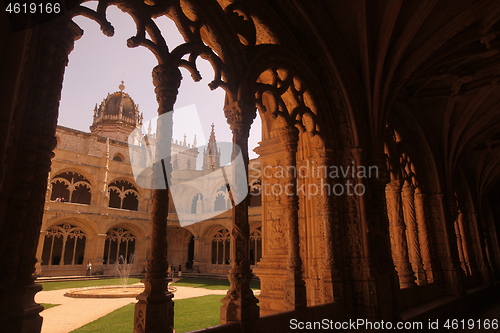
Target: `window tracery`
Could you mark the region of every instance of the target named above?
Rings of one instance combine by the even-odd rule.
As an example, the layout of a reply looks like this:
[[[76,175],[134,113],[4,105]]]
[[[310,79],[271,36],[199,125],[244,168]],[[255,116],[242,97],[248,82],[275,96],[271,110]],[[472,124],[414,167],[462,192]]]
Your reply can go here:
[[[135,253],[136,238],[134,234],[130,231],[122,228],[114,228],[109,230],[106,234],[106,239],[104,248],[104,252],[103,256],[105,265],[120,264],[129,264],[133,263],[134,251]]]
[[[198,214],[203,212],[203,196],[200,192],[193,197],[191,207],[191,213],[194,214]]]
[[[109,207],[114,208],[138,211],[138,201],[139,195],[137,190],[134,185],[129,182],[125,180],[117,180],[108,185],[109,199]]]
[[[257,227],[250,235],[250,261],[251,265],[256,265],[261,258],[262,256],[262,238],[261,227]]]
[[[51,184],[52,189],[51,196],[51,201],[58,201],[76,203],[91,205],[91,190],[92,190],[90,182],[82,175],[76,172],[69,171],[67,172],[59,173],[52,179]]]
[[[231,240],[230,235],[228,229],[221,229],[216,232],[212,238],[212,265],[228,265],[230,261],[230,244]]]
[[[55,226],[48,230],[45,236],[42,257],[42,265],[48,265],[49,267],[55,265],[69,265],[73,266],[82,264],[84,260],[84,256],[86,241],[86,233],[78,227],[70,224],[61,224]]]
[[[232,207],[231,206],[230,200],[226,185],[222,185],[217,191],[215,195],[214,207],[214,211],[223,211],[228,210]]]

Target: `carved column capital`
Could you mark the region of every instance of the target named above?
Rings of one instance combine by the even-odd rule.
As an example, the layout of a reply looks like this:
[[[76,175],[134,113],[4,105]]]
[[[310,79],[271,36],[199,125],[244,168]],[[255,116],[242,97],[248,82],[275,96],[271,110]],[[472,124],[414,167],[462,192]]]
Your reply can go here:
[[[389,192],[396,193],[400,193],[402,190],[402,181],[397,179],[390,181],[386,186],[386,191]]]
[[[294,155],[297,150],[298,142],[298,136],[299,132],[297,128],[292,126],[286,126],[288,127],[284,127],[279,130],[279,135],[280,139],[284,146],[284,149]]]
[[[378,177],[376,180],[383,183],[387,183],[389,180],[388,170],[387,165],[387,155],[385,154],[374,154],[369,157],[369,162],[370,166],[376,166],[378,170]]]
[[[233,130],[233,126],[246,126],[249,128],[253,122],[256,116],[256,107],[252,105],[239,101],[235,101],[224,106],[224,114],[226,118],[228,123]]]
[[[404,185],[402,188],[402,192],[404,197],[413,197],[415,194],[415,186],[411,184],[407,184],[409,185]]]
[[[166,64],[159,64],[153,68],[152,73],[153,84],[155,87],[156,98],[159,105],[158,114],[160,115],[172,110],[175,103],[182,78],[179,68],[175,66]]]

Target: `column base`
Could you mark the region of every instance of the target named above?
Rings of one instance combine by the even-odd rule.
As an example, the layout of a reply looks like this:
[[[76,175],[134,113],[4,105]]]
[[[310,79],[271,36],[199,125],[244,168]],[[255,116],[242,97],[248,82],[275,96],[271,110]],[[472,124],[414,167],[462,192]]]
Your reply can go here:
[[[254,276],[249,268],[243,269],[238,269],[234,268],[229,270],[228,277],[231,283],[231,288],[223,299],[220,314],[221,324],[238,321],[245,322],[249,322],[256,321],[259,317],[259,306],[257,305],[258,301],[249,286],[250,282]]]
[[[167,284],[171,280],[165,277],[165,273],[161,273],[156,276],[151,272],[152,277],[146,277],[143,281],[145,285],[145,291],[136,297],[138,301],[135,306],[134,321],[134,333],[152,333],[156,332],[160,333],[173,333],[174,311],[173,293],[168,291]]]

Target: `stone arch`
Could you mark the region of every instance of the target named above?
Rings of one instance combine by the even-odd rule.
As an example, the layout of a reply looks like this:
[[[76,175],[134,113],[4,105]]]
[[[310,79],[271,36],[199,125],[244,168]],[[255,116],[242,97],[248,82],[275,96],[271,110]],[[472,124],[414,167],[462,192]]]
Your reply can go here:
[[[229,195],[226,184],[222,183],[214,187],[213,194],[211,202],[213,211],[222,211],[220,212],[226,211],[230,209],[232,205],[230,201]]]
[[[79,216],[67,216],[58,218],[51,219],[43,232],[44,236],[41,255],[42,265],[50,268],[55,267],[65,268],[82,266],[87,256],[87,243],[93,239],[97,233],[98,228],[93,221]]]
[[[90,205],[92,194],[92,185],[88,179],[78,172],[74,171],[64,171],[56,173],[52,178],[51,183],[51,196],[50,200],[55,201],[77,203]]]
[[[125,156],[124,158],[123,154],[119,153],[115,153],[112,159],[112,160],[120,162],[125,162]]]
[[[56,217],[48,221],[47,222],[44,232],[55,225],[64,223],[68,222],[68,223],[76,225],[82,229],[87,234],[89,238],[97,235],[100,231],[100,227],[92,220],[88,218],[77,215],[67,215],[63,217]]]
[[[73,168],[73,166],[69,167],[65,167],[58,169],[51,170],[51,174],[50,174],[52,178],[56,176],[55,175],[67,172],[75,172],[80,174],[86,178],[90,183],[93,187],[97,182],[96,175],[93,174],[84,168],[78,167],[76,164]]]
[[[124,178],[118,178],[108,183],[109,201],[109,207],[114,208],[130,210],[139,210],[139,200],[140,202],[139,192],[133,182],[131,182]]]
[[[175,186],[175,189],[173,195],[176,198],[175,203],[175,209],[178,213],[187,214],[192,213],[192,204],[194,196],[198,194],[200,190],[185,184],[180,184]]]
[[[193,233],[189,230],[185,228],[181,227],[169,227],[168,238],[168,251],[167,255],[168,263],[175,266],[176,270],[178,270],[178,266],[185,267],[186,262],[188,262],[189,256],[191,238],[194,237]]]
[[[123,264],[134,264],[135,252],[137,248],[138,235],[133,230],[120,226],[115,226],[108,229],[106,233],[106,237],[102,256],[104,265]]]

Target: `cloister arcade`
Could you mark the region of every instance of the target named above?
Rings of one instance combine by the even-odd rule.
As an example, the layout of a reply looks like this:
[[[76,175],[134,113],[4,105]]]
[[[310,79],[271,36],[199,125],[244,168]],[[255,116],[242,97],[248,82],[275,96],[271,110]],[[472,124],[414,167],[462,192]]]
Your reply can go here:
[[[228,223],[212,228],[210,263],[223,263],[231,286],[221,305],[221,325],[206,332],[267,332],[288,330],[289,318],[346,320],[352,318],[393,321],[417,319],[466,311],[498,292],[500,256],[499,238],[500,158],[500,115],[497,72],[500,68],[499,36],[500,8],[497,1],[320,1],[315,5],[303,0],[252,1],[214,0],[132,1],[101,1],[94,11],[77,0],[64,16],[12,33],[7,20],[1,20],[2,42],[8,50],[1,57],[7,73],[0,79],[4,88],[0,95],[5,115],[0,121],[0,185],[1,191],[0,266],[5,270],[0,285],[1,325],[12,332],[38,332],[42,324],[41,309],[32,299],[40,287],[35,282],[35,252],[43,236],[52,254],[60,247],[59,234],[66,243],[59,264],[80,262],[81,239],[89,247],[89,231],[69,221],[54,221],[47,230],[49,236],[40,234],[49,171],[53,154],[59,98],[68,55],[83,32],[71,19],[79,14],[97,22],[105,35],[113,36],[113,24],[106,19],[106,7],[114,4],[133,18],[138,32],[127,41],[128,47],[147,47],[159,62],[151,71],[160,116],[173,109],[182,78],[180,67],[187,69],[195,81],[200,79],[196,61],[210,61],[214,71],[210,89],[222,89],[226,92],[224,114],[248,168],[248,132],[258,112],[262,121],[262,141],[257,149],[263,176],[251,186],[261,188],[261,224],[252,223],[250,195],[227,213]],[[134,318],[134,332],[172,332],[174,319],[174,297],[166,288],[168,258],[176,251],[168,224],[169,195],[166,189],[154,189],[147,201],[138,187],[138,211],[147,212],[149,243],[143,242],[146,290],[137,297]],[[152,18],[164,15],[173,20],[186,42],[171,49]],[[72,193],[87,193],[85,189],[97,183],[89,177],[76,178],[67,171],[54,178],[54,186],[67,185]],[[113,224],[98,232],[111,254],[119,245],[111,245],[112,233],[127,227]],[[261,279],[261,292],[258,299],[248,285],[255,274]],[[131,188],[127,188],[115,182],[121,209]],[[189,226],[178,235],[196,241],[195,226]],[[257,229],[261,236],[262,254],[255,267],[256,253]],[[160,136],[159,143],[169,148],[172,138]],[[153,169],[155,180],[163,177],[158,164]],[[369,166],[377,170],[374,177],[363,171]],[[171,161],[166,157],[167,178],[172,170]],[[131,230],[137,251],[138,233]],[[250,179],[236,179],[247,188]],[[362,195],[347,191],[362,188]],[[195,193],[187,203],[191,210]]]

